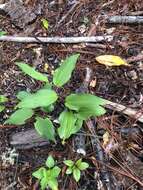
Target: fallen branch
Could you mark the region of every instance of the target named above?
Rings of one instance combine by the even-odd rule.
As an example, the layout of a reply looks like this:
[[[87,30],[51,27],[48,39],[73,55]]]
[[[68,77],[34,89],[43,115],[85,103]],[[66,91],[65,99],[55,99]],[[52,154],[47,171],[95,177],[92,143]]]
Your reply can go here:
[[[131,108],[129,108],[123,105],[116,103],[106,100],[106,105],[103,107],[109,108],[107,109],[116,110],[114,111],[120,112],[124,114],[129,116],[130,117],[143,123],[143,115],[142,113]]]
[[[107,17],[107,22],[113,24],[143,24],[143,16],[111,16]]]
[[[0,41],[16,42],[23,43],[67,43],[71,44],[80,43],[95,43],[105,41],[111,41],[113,40],[113,36],[108,35],[106,36],[99,36],[83,37],[28,37],[12,36],[5,36],[5,35],[0,37]]]

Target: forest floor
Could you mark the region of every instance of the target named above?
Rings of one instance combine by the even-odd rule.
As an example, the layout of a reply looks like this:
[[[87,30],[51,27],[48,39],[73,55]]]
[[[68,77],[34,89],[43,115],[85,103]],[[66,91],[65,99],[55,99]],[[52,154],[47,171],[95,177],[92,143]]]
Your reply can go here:
[[[64,168],[58,180],[59,184],[59,190],[79,190],[108,189],[102,175],[103,165],[107,166],[104,172],[108,172],[110,180],[110,189],[127,190],[139,190],[143,189],[143,123],[126,115],[121,112],[117,112],[109,109],[105,115],[96,119],[96,133],[100,140],[100,144],[107,158],[105,163],[100,163],[93,148],[86,125],[83,128],[85,138],[86,136],[85,147],[86,155],[78,154],[75,150],[74,144],[76,135],[73,135],[63,146],[59,139],[57,144],[51,143],[47,145],[39,147],[23,148],[17,148],[11,145],[11,136],[21,131],[33,128],[33,125],[31,121],[22,126],[4,125],[4,121],[10,116],[14,109],[16,94],[22,90],[34,91],[40,87],[41,83],[34,80],[20,72],[15,64],[16,61],[22,61],[32,66],[50,78],[54,69],[57,68],[61,60],[74,53],[80,53],[80,58],[72,75],[70,82],[59,92],[62,97],[71,92],[75,92],[82,84],[84,80],[87,67],[91,69],[92,73],[90,84],[88,88],[89,92],[106,99],[126,106],[143,113],[143,60],[136,60],[137,56],[143,54],[143,24],[107,24],[104,16],[141,14],[143,17],[143,4],[142,0],[114,0],[110,1],[104,0],[81,0],[77,1],[71,0],[24,0],[24,6],[34,11],[39,6],[40,10],[33,21],[27,24],[22,28],[13,23],[11,17],[4,13],[0,13],[0,29],[7,32],[8,35],[29,36],[58,36],[62,37],[75,36],[101,36],[110,35],[114,37],[111,42],[105,41],[101,43],[57,44],[28,43],[0,42],[0,93],[8,97],[8,102],[4,111],[0,113],[0,190],[23,190],[40,189],[37,182],[32,176],[31,173],[44,164],[47,158],[50,154],[61,164],[64,159],[71,159],[75,160],[82,157],[91,165],[83,174],[78,184],[71,177],[67,177]],[[130,62],[130,67],[123,66],[113,67],[107,67],[96,62],[96,56],[108,54],[119,56],[124,59],[135,58],[135,61]],[[109,152],[104,146],[103,136],[107,130],[110,135],[108,144],[112,145]],[[62,108],[62,103],[59,102],[59,107],[56,108],[57,113],[53,113],[51,117],[54,121]],[[49,23],[49,27],[47,31],[42,25],[41,19],[46,18]],[[1,4],[9,1],[0,0]],[[48,69],[44,68],[48,65]],[[10,161],[14,158],[14,162]]]

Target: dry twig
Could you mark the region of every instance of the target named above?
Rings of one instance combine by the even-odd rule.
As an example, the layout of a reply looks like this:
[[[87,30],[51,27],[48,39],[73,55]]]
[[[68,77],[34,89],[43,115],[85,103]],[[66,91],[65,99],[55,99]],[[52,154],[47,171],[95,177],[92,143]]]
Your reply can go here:
[[[83,37],[28,37],[12,36],[2,36],[0,37],[0,41],[16,42],[23,43],[67,43],[71,44],[80,43],[84,43],[88,42],[88,43],[92,42],[93,43],[105,41],[111,41],[113,40],[113,36],[108,35],[106,36],[99,36]]]
[[[139,121],[143,123],[143,114],[140,112],[136,110],[132,109],[120,104],[116,103],[106,100],[106,104],[105,107],[109,109],[114,110],[118,112],[122,113],[129,116],[130,117]]]
[[[118,15],[114,16],[110,16],[107,18],[107,22],[113,24],[143,24],[143,16],[121,16]]]

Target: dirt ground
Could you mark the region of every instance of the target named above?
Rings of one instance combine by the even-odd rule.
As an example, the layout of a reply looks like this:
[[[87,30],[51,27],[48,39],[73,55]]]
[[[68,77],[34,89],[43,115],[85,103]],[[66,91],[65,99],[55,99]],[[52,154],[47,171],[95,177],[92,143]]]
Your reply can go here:
[[[62,98],[70,92],[75,92],[82,84],[84,80],[87,66],[92,70],[92,81],[96,82],[95,86],[89,86],[89,92],[109,100],[137,110],[141,113],[143,111],[142,107],[143,103],[143,60],[135,60],[139,54],[143,54],[143,24],[109,24],[105,22],[105,16],[120,15],[130,15],[134,13],[143,15],[143,4],[142,0],[114,0],[110,1],[104,0],[81,0],[75,5],[76,1],[72,0],[24,0],[24,6],[34,11],[37,9],[37,5],[41,5],[41,11],[32,22],[27,25],[22,29],[16,26],[8,15],[0,11],[0,28],[8,33],[8,35],[31,36],[86,36],[111,35],[115,38],[110,42],[106,42],[91,44],[75,44],[71,45],[63,44],[44,44],[0,42],[0,94],[7,96],[9,100],[4,111],[0,113],[0,190],[23,190],[40,189],[37,181],[30,176],[34,170],[43,165],[48,155],[51,153],[61,166],[63,159],[74,159],[82,157],[90,164],[90,168],[83,175],[78,185],[70,177],[66,177],[64,169],[59,178],[59,190],[78,190],[109,189],[102,186],[102,175],[103,165],[106,165],[110,176],[111,184],[111,189],[124,190],[143,190],[143,123],[129,117],[120,112],[109,109],[104,117],[96,118],[96,132],[99,137],[101,145],[103,145],[103,135],[107,130],[110,134],[110,138],[113,142],[113,148],[110,152],[106,153],[108,158],[105,163],[99,163],[88,134],[87,127],[84,125],[84,131],[86,138],[86,156],[80,155],[74,151],[75,136],[72,136],[65,145],[61,145],[60,141],[56,144],[49,144],[44,146],[25,149],[17,149],[10,145],[11,136],[18,132],[33,128],[31,120],[26,125],[20,126],[8,126],[2,125],[12,112],[16,103],[15,98],[17,93],[21,90],[27,90],[34,91],[40,88],[41,83],[34,80],[22,74],[15,65],[15,61],[23,61],[29,64],[48,76],[50,78],[53,70],[58,67],[59,62],[67,56],[76,52],[80,52],[80,59],[69,83],[59,92]],[[106,54],[117,55],[125,59],[136,58],[130,63],[131,67],[106,67],[97,63],[95,59],[97,56]],[[56,113],[52,113],[52,120],[56,119],[63,106],[63,102],[59,102],[59,106]],[[41,18],[46,18],[49,22],[49,26],[48,30],[44,29],[41,23]],[[45,64],[48,64],[48,69],[45,71]],[[1,0],[0,3],[9,2]]]

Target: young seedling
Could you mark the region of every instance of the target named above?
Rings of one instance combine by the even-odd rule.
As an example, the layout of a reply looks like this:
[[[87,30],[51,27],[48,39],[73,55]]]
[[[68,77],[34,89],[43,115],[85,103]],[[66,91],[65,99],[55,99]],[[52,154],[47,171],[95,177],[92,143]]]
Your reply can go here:
[[[67,167],[66,174],[68,175],[72,174],[74,179],[75,179],[76,183],[77,182],[80,180],[81,176],[81,171],[86,170],[89,166],[89,164],[85,162],[82,162],[82,159],[80,159],[75,162],[71,160],[65,160],[64,163],[68,168]]]
[[[45,166],[46,164],[46,167],[42,167],[40,168],[36,171],[31,174],[40,181],[41,190],[45,190],[48,187],[53,190],[58,190],[58,183],[57,179],[61,171],[61,169],[57,166],[55,166],[55,162],[52,156],[49,156],[46,161]]]
[[[22,62],[17,62],[16,65],[27,75],[35,79],[43,82],[43,87],[36,92],[32,93],[26,92],[27,91],[22,91],[17,94],[19,101],[18,105],[16,106],[16,110],[5,123],[19,125],[25,124],[27,120],[31,118],[35,113],[36,108],[36,120],[34,124],[35,128],[40,135],[49,140],[55,141],[55,136],[56,134],[54,126],[49,118],[49,112],[54,110],[54,105],[58,99],[58,95],[52,87],[54,85],[59,88],[66,84],[70,79],[73,71],[76,65],[76,63],[79,58],[80,54],[75,54],[68,57],[63,61],[61,62],[60,67],[56,69],[53,75],[53,79],[50,84],[47,76],[37,71],[33,68],[26,64]],[[68,139],[71,135],[75,134],[79,131],[83,124],[83,122],[92,116],[100,116],[105,114],[106,110],[102,106],[106,104],[106,100],[90,94],[85,93],[73,94],[68,95],[65,99],[65,108],[59,115],[59,127],[57,131],[59,136],[62,140],[63,145],[66,139]],[[46,118],[41,118],[43,117],[38,116],[38,110],[41,111],[46,112],[47,116]]]

